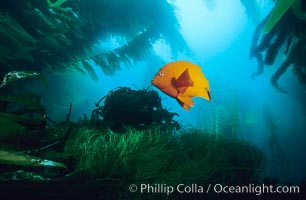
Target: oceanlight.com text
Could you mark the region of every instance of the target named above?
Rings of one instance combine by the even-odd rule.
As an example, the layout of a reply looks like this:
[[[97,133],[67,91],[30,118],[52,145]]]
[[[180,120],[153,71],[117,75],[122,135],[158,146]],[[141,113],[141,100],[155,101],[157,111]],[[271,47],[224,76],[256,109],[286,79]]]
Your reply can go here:
[[[175,185],[159,184],[141,184],[137,185],[132,183],[129,187],[130,192],[138,192],[142,194],[164,194],[169,195],[173,193],[190,194],[205,194],[209,193],[226,194],[252,194],[256,195],[269,194],[299,194],[300,190],[299,186],[277,186],[261,184],[261,185],[250,184],[242,186],[241,185],[233,186],[218,184],[210,184],[206,185],[194,184],[179,184]]]
[[[282,186],[264,185],[266,184],[259,185],[251,184],[243,186],[228,186],[220,184],[216,184],[213,186],[213,190],[215,193],[234,194],[253,194],[257,195],[268,194],[299,194],[300,190],[299,186]]]

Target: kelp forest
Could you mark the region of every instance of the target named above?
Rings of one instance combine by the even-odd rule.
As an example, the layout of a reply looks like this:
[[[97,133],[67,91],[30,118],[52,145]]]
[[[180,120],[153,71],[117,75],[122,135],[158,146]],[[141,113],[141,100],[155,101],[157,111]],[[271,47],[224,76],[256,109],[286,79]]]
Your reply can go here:
[[[252,111],[244,117],[239,112],[238,99],[234,92],[220,92],[209,106],[203,105],[206,113],[198,112],[199,128],[186,127],[178,122],[179,114],[168,109],[162,103],[162,98],[158,92],[150,87],[139,89],[124,86],[115,88],[97,99],[89,116],[85,114],[76,121],[71,120],[73,101],[67,108],[65,120],[58,122],[49,116],[39,94],[21,90],[24,86],[36,83],[48,88],[49,82],[45,74],[70,71],[88,76],[96,82],[100,79],[93,66],[98,66],[105,75],[114,75],[124,67],[132,68],[136,63],[154,55],[153,44],[162,39],[169,46],[174,57],[180,54],[192,57],[193,53],[181,33],[177,9],[171,1],[161,0],[22,0],[0,1],[0,183],[0,197],[10,198],[99,199],[192,199],[191,194],[174,193],[170,195],[157,193],[147,194],[128,191],[131,184],[139,185],[143,183],[175,185],[179,183],[190,185],[195,183],[199,185],[218,184],[229,185],[268,184],[277,185],[283,182],[277,176],[286,172],[288,163],[277,140],[277,124],[271,111],[267,106],[264,113],[265,122],[269,128],[269,155],[250,142],[243,139],[239,134],[239,128],[243,126],[242,117],[249,124],[253,124]],[[271,84],[281,92],[286,92],[286,85],[279,85],[278,81],[290,65],[301,84],[306,84],[305,33],[305,2],[297,0],[289,4],[279,0],[268,16],[256,28],[250,49],[250,58],[256,58],[257,68],[251,77],[256,78],[264,72],[265,66],[272,65],[282,46],[286,46],[284,54],[285,58],[271,78]],[[247,11],[252,8],[251,1],[240,1]],[[214,192],[205,195],[220,199],[225,197]],[[212,0],[205,0],[205,4],[212,10],[214,4]],[[111,41],[116,41],[116,46],[110,45]],[[271,165],[271,160],[278,165]]]

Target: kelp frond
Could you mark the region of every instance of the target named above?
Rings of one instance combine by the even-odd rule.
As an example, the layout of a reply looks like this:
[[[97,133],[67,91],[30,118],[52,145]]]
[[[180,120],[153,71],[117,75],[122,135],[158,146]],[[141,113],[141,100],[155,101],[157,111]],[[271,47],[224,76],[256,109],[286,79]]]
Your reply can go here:
[[[88,73],[93,80],[97,82],[98,80],[98,76],[95,71],[94,69],[89,62],[90,61],[84,60],[82,60],[82,64],[84,68]]]
[[[145,58],[152,48],[152,44],[157,40],[162,37],[170,44],[173,52],[184,51],[189,48],[180,33],[177,19],[174,12],[175,8],[171,4],[163,0],[133,1],[120,1],[122,0],[111,1],[81,0],[83,1],[53,0],[40,1],[32,0],[21,1],[13,0],[8,3],[0,3],[3,8],[0,12],[0,23],[3,25],[0,31],[0,39],[2,42],[0,48],[0,64],[2,64],[4,72],[8,72],[11,68],[17,68],[21,70],[48,71],[63,71],[63,69],[69,69],[77,65],[71,64],[81,62],[94,80],[98,79],[92,72],[87,62],[91,60],[101,67],[102,71],[108,74],[113,74],[120,69],[120,65],[123,64],[130,66],[137,61]],[[121,38],[127,42],[118,47],[111,47],[108,51],[98,54],[93,51],[93,46],[102,41],[106,41],[110,36]]]
[[[278,0],[269,17],[266,24],[264,29],[265,33],[269,33],[270,31],[280,19],[286,12],[294,3],[297,0]]]
[[[120,70],[121,63],[130,66],[139,60],[144,59],[147,54],[149,54],[152,48],[152,41],[157,40],[156,36],[150,32],[150,29],[144,31],[137,35],[131,40],[123,45],[108,52],[95,55],[91,58],[102,70],[106,74],[112,75],[118,70]]]
[[[304,69],[306,65],[305,58],[305,35],[306,31],[305,21],[299,19],[293,9],[288,9],[288,6],[295,5],[298,1],[293,2],[289,0],[279,0],[268,18],[262,21],[257,27],[254,34],[250,51],[250,56],[257,58],[257,71],[252,74],[252,79],[264,72],[264,65],[273,65],[277,57],[282,50],[285,57],[280,65],[271,78],[271,84],[278,90],[286,94],[286,91],[278,85],[278,81],[290,66],[293,66],[297,76],[301,83],[305,83],[304,80],[305,73],[301,73]],[[267,28],[269,28],[269,32],[266,33]],[[263,28],[263,24],[267,25]],[[300,7],[302,4],[299,4]]]

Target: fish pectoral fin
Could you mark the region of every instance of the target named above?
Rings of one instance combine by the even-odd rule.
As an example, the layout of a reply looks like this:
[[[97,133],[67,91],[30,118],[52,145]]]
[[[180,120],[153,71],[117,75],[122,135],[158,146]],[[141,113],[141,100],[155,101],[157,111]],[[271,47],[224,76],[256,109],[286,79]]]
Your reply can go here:
[[[176,79],[174,83],[175,89],[176,87],[179,92],[180,93],[184,93],[188,87],[192,87],[194,84],[194,83],[190,77],[188,70],[188,68],[186,68],[186,69],[177,79],[177,81]]]
[[[194,103],[191,98],[192,97],[179,95],[178,94],[177,99],[185,104],[187,104],[189,106],[194,106]]]
[[[185,91],[186,91],[188,87],[179,87],[181,88],[177,88],[178,93],[181,94],[185,93]]]

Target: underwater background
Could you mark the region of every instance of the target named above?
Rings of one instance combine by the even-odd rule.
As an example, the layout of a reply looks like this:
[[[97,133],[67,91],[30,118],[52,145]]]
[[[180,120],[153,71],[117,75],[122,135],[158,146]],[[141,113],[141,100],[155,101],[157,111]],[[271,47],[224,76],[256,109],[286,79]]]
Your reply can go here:
[[[279,194],[270,194],[269,199],[278,198],[302,199],[305,192],[306,162],[306,95],[305,91],[306,75],[306,2],[302,0],[175,0],[23,0],[0,1],[0,192],[2,197],[37,198],[141,199],[219,199],[236,198],[247,199],[251,197],[264,196],[249,192],[248,197],[243,194],[225,194],[214,192],[203,194],[190,192],[169,194],[148,190],[132,192],[129,187],[134,183],[139,189],[141,184],[172,186],[197,184],[206,187],[210,184],[218,184],[235,186],[248,185],[299,186],[299,193],[284,192]],[[179,60],[185,60],[199,65],[209,82],[211,98],[210,102],[198,97],[193,98],[195,105],[188,111],[184,110],[174,98],[168,96],[150,83],[152,79],[164,64]]]

